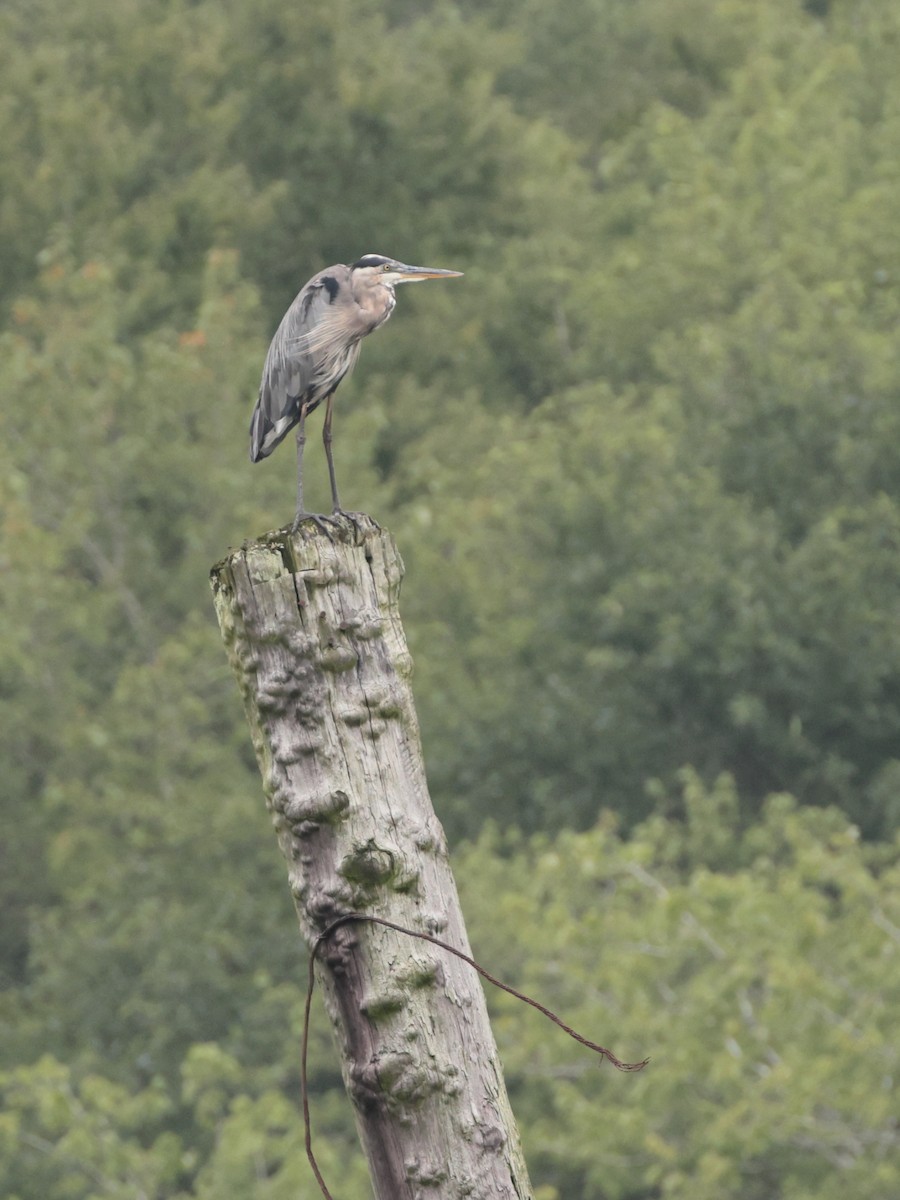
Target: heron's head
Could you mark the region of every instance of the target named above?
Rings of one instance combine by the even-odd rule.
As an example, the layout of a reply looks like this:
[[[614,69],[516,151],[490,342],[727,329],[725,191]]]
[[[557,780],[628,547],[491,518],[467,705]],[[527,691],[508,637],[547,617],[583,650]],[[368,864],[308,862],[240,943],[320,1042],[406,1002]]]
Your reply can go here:
[[[452,270],[408,265],[397,260],[377,254],[369,253],[353,263],[351,269],[354,281],[369,284],[379,283],[393,290],[397,284],[416,282],[430,279],[460,277],[463,273]]]

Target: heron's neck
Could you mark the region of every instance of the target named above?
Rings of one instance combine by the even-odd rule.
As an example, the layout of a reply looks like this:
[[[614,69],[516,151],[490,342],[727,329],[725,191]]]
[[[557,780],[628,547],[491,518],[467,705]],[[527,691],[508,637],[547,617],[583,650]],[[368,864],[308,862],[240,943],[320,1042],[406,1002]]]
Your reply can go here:
[[[393,310],[396,300],[394,289],[391,285],[378,281],[365,288],[354,289],[354,297],[360,309],[370,324],[370,330],[376,328],[387,320]]]

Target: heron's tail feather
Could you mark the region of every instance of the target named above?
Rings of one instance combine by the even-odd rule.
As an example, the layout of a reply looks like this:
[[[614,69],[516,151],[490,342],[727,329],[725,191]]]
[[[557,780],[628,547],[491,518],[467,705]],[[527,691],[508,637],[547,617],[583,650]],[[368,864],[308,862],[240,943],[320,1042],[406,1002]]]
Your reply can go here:
[[[271,430],[271,425],[266,419],[259,402],[257,403],[252,416],[250,426],[250,460],[255,463],[266,457],[270,450],[264,449],[266,439],[267,427]]]
[[[258,462],[268,456],[284,438],[297,422],[298,413],[281,416],[273,422],[266,413],[261,401],[255,406],[250,425],[250,462]]]

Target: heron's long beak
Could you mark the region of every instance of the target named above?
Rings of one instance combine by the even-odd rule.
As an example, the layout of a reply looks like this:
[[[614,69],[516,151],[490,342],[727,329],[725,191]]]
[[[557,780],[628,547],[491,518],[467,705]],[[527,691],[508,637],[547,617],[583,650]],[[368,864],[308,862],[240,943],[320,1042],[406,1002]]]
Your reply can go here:
[[[445,278],[460,277],[464,273],[454,270],[415,266],[404,264],[399,264],[393,269],[397,274],[403,276],[396,282],[413,282],[437,278]]]

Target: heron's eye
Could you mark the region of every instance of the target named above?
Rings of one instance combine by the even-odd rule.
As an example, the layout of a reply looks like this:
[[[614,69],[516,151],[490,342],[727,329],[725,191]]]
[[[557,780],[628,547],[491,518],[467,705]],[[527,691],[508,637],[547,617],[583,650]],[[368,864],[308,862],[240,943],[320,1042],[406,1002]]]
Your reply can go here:
[[[389,263],[385,263],[382,267],[382,271],[384,272],[388,272],[391,268],[391,264]]]

